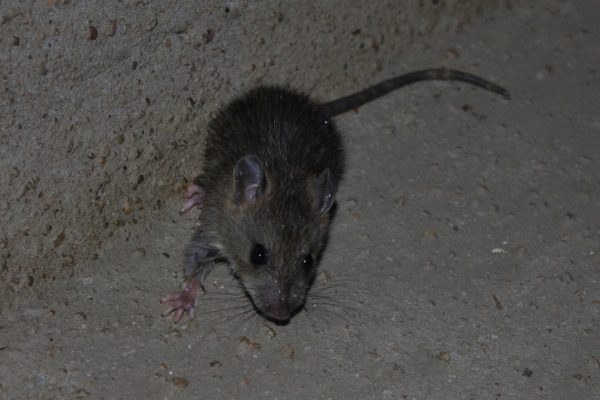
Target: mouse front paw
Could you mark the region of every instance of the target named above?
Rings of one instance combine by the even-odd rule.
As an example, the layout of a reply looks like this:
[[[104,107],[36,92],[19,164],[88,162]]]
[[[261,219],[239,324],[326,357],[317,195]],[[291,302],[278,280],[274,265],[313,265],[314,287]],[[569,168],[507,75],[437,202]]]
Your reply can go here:
[[[201,286],[197,278],[194,277],[188,281],[180,292],[168,295],[161,299],[161,303],[169,305],[169,308],[161,315],[165,317],[171,314],[174,314],[173,321],[178,322],[187,311],[190,318],[193,318],[195,309],[197,305],[200,292]]]
[[[185,195],[186,199],[184,202],[180,211],[180,215],[186,213],[194,207],[196,206],[201,207],[205,196],[204,190],[199,186],[195,184],[190,184],[187,189]]]

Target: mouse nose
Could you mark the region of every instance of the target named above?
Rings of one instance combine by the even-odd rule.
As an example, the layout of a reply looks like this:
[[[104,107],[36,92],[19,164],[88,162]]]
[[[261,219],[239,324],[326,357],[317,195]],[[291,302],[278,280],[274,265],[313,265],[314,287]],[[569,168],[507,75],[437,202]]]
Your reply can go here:
[[[269,306],[266,313],[270,318],[280,321],[285,321],[291,318],[291,313],[288,306],[286,302],[282,301],[279,301],[275,303],[270,305]]]

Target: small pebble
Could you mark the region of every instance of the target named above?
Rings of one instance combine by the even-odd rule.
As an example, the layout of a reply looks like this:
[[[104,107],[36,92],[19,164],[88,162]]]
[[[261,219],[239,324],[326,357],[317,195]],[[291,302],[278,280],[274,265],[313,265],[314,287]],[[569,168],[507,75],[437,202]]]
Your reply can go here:
[[[269,338],[272,339],[275,337],[276,337],[277,334],[275,330],[268,326],[265,326],[266,333]]]
[[[438,237],[438,235],[436,229],[432,228],[429,228],[424,231],[423,237],[426,238],[430,238],[437,239]]]
[[[496,307],[498,310],[502,310],[503,309],[503,305],[502,304],[496,295],[493,295],[493,298],[495,302]]]
[[[146,254],[146,252],[144,248],[138,248],[134,251],[133,255],[138,258],[144,257]]]
[[[182,377],[173,377],[172,379],[171,377],[171,382],[177,387],[181,389],[186,387],[189,385],[189,381],[186,379]]]
[[[213,39],[215,35],[215,31],[211,29],[207,29],[205,33],[203,34],[202,35],[205,44],[206,44],[210,43]]]
[[[97,39],[98,35],[97,27],[91,26],[89,28],[89,34],[88,39],[93,41]]]
[[[291,345],[287,344],[282,347],[281,352],[284,356],[292,360],[295,358],[295,349]]]
[[[55,237],[53,244],[55,248],[60,246],[63,242],[66,236],[63,230],[56,238]]]
[[[404,196],[400,196],[396,198],[395,197],[394,202],[395,202],[397,206],[402,207],[406,204],[406,198]]]
[[[123,202],[122,210],[126,215],[130,214],[133,210],[129,199],[125,199],[124,204]]]
[[[440,360],[441,360],[448,363],[451,361],[451,357],[449,353],[444,351],[439,353],[437,358]]]
[[[317,280],[320,282],[327,282],[331,279],[330,274],[326,271],[323,270],[319,271]]]
[[[243,336],[239,338],[239,340],[240,342],[246,344],[250,347],[254,349],[261,349],[262,347],[262,345],[260,343],[251,341],[250,339],[245,336]]]
[[[73,256],[71,255],[67,255],[63,257],[62,261],[62,265],[63,267],[67,267],[71,266],[75,264],[75,260]]]
[[[118,21],[116,20],[112,20],[109,33],[109,36],[113,36],[116,32],[117,31]]]

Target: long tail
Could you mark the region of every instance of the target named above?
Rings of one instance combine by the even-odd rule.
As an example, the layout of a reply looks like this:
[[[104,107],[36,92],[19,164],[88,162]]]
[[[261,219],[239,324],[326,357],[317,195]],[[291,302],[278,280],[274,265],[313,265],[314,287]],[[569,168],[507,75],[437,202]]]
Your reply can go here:
[[[442,68],[437,69],[429,69],[412,72],[381,82],[362,91],[328,102],[321,104],[320,107],[327,117],[333,117],[356,108],[364,104],[383,96],[388,93],[397,89],[415,82],[433,80],[449,80],[465,82],[504,96],[506,99],[510,99],[510,93],[505,89],[484,79],[469,73],[461,71]]]

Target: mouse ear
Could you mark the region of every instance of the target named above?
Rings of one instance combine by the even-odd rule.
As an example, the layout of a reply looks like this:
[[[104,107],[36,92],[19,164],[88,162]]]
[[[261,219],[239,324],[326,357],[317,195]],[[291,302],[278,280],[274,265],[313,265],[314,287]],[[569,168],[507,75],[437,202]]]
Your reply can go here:
[[[318,197],[318,203],[319,209],[322,214],[326,213],[332,206],[335,200],[335,196],[337,189],[337,180],[332,174],[328,167],[320,175],[316,177],[315,182],[315,191]]]
[[[264,174],[259,160],[253,156],[246,156],[239,159],[236,163],[233,174],[234,178],[234,197],[235,203],[239,206],[244,206],[255,202],[257,197],[263,191]]]

